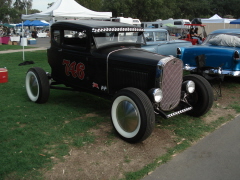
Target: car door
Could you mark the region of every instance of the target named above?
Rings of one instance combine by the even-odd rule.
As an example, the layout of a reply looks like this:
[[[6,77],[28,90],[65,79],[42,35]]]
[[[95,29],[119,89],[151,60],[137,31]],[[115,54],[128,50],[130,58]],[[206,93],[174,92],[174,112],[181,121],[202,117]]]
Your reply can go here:
[[[59,67],[59,63],[62,59],[62,49],[61,45],[62,43],[61,32],[62,30],[58,28],[56,29],[52,29],[51,32],[51,41],[50,39],[51,46],[47,51],[48,58],[48,62],[51,67],[52,71],[51,74],[54,80],[55,79],[59,79],[59,70],[58,72]]]
[[[72,86],[70,87],[83,88],[89,88],[88,73],[88,60],[91,55],[88,48],[88,39],[86,31],[82,29],[73,30],[71,29],[65,29],[63,32],[62,52],[62,56],[59,69],[59,73],[61,73],[61,77],[65,84]]]

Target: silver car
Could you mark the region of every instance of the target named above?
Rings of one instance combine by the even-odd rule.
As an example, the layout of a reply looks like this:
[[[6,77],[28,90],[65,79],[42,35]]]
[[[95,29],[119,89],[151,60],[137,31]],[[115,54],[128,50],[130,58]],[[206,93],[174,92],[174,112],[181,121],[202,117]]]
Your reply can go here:
[[[154,28],[150,29],[144,29],[144,37],[146,41],[146,45],[143,45],[142,48],[149,51],[159,54],[164,55],[172,55],[176,57],[177,49],[179,47],[185,47],[190,46],[193,44],[190,42],[185,40],[181,40],[177,39],[178,40],[172,40],[167,30],[165,29],[160,29]]]

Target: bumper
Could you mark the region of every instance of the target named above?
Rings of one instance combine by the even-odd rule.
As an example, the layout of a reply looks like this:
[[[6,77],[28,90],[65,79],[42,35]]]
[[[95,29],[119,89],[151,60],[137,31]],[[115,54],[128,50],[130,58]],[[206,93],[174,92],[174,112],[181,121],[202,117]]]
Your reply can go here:
[[[240,71],[231,71],[227,70],[215,69],[208,69],[210,70],[205,70],[204,73],[209,74],[220,74],[228,76],[240,77]],[[187,64],[186,64],[183,69],[184,70],[194,72],[197,67],[191,66],[190,66]]]

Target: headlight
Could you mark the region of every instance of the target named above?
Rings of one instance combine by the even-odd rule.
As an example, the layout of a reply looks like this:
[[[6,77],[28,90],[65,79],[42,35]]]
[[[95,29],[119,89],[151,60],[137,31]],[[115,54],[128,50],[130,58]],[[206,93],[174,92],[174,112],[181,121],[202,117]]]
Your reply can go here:
[[[240,52],[236,51],[234,53],[234,58],[235,60],[239,60],[240,56],[239,57],[239,53]]]
[[[183,86],[184,90],[188,92],[189,93],[193,93],[195,90],[195,83],[192,81],[191,80],[183,82]]]
[[[177,50],[177,54],[179,57],[182,53],[181,54],[181,50],[178,46]]]
[[[163,97],[162,90],[158,88],[159,89],[151,89],[149,92],[149,94],[153,102],[154,101],[155,103],[159,103],[162,99]]]

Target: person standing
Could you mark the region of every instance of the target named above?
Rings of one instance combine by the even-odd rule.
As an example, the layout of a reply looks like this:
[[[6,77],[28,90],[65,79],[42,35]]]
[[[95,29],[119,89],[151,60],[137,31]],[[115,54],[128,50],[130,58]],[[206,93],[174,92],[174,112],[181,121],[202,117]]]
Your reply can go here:
[[[32,32],[32,38],[37,38],[37,32],[35,28]]]

